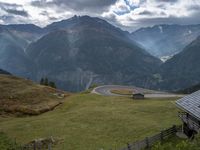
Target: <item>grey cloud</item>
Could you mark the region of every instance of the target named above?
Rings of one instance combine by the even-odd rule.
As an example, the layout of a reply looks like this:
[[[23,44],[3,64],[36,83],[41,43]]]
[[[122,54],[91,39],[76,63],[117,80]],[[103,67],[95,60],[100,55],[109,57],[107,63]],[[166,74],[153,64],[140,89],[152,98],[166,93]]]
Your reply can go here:
[[[113,4],[115,4],[117,0],[83,0],[85,1],[81,0],[54,0],[50,2],[48,2],[45,0],[37,0],[32,2],[31,1],[32,6],[41,7],[50,7],[54,5],[61,7],[68,8],[77,11],[83,11],[83,10],[87,12],[93,11],[95,14],[95,11],[98,12],[104,11],[105,10],[110,6]]]
[[[24,10],[8,9],[4,9],[7,13],[21,16],[26,17],[30,16],[29,15],[28,12],[27,12]]]
[[[7,15],[2,15],[1,17],[0,15],[0,20],[1,20],[6,23],[9,22],[10,22],[15,18],[13,16]]]
[[[14,4],[7,3],[1,2],[0,1],[0,6],[1,8],[8,7],[16,8],[17,7],[22,7],[22,5]]]
[[[157,2],[162,2],[171,3],[175,3],[179,1],[180,0],[154,0]]]
[[[154,12],[146,10],[143,11],[138,13],[138,15],[142,15],[151,16],[162,15],[163,16],[167,15],[164,11],[160,12]]]
[[[17,15],[25,17],[28,17],[29,16],[27,11],[24,10],[22,5],[13,4],[5,3],[0,2],[0,8],[9,14]]]
[[[47,11],[43,11],[39,14],[45,16],[49,16],[49,13]]]
[[[200,5],[190,5],[186,8],[190,11],[199,11],[200,13]]]
[[[164,15],[162,16],[166,15],[166,17],[156,17],[156,14],[151,16],[155,16],[154,18],[150,17],[146,17],[141,19],[134,19],[131,17],[127,17],[126,20],[127,22],[128,20],[129,24],[128,26],[122,25],[117,19],[116,21],[116,17],[111,17],[107,20],[109,20],[109,22],[113,23],[117,26],[125,30],[127,30],[131,32],[136,30],[142,27],[146,27],[161,24],[178,24],[183,25],[196,24],[200,24],[200,19],[199,15],[200,13],[200,9],[199,11],[195,11],[192,15],[185,17],[167,16],[164,12],[160,12]],[[150,12],[144,12],[148,14]]]
[[[137,24],[142,27],[143,26],[150,26],[160,24],[179,24],[183,25],[192,24],[199,24],[200,22],[199,14],[194,14],[193,16],[187,17],[178,17],[172,16],[165,18],[158,18],[160,17],[154,18],[148,18],[137,20]]]
[[[32,6],[39,7],[48,7],[52,4],[50,3],[45,0],[35,0],[37,1],[33,1],[30,3]]]
[[[137,14],[139,15],[153,15],[154,13],[146,10],[144,11]]]
[[[49,17],[47,18],[51,21],[56,21],[60,19],[53,16],[50,16],[48,12],[47,11],[43,11],[39,14],[46,17]]]

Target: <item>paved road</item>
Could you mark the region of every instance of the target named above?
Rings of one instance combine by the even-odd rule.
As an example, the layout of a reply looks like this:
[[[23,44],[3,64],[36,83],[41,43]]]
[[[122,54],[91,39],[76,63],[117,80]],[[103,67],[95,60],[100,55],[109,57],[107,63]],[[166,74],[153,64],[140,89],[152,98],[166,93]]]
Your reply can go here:
[[[176,97],[182,97],[185,95],[173,94],[165,92],[151,90],[140,88],[133,86],[129,86],[113,85],[103,85],[105,86],[101,86],[94,88],[96,89],[93,89],[92,93],[93,93],[105,96],[123,96],[125,95],[115,94],[110,91],[115,90],[120,90],[118,89],[126,90],[130,90],[135,91],[140,93],[144,93],[146,98],[159,98]]]

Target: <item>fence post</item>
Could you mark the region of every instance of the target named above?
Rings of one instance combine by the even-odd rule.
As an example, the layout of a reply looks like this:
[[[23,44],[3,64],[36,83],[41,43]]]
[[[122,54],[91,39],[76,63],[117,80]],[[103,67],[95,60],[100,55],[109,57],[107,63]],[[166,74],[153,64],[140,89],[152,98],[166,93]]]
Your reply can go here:
[[[34,141],[33,148],[35,150],[37,149],[36,142],[37,141]]]
[[[174,131],[175,134],[177,132],[177,128],[176,125],[172,125],[174,126],[172,127]]]
[[[51,143],[49,143],[48,146],[48,150],[51,150]]]
[[[149,142],[149,138],[147,137],[145,138],[146,144],[146,148],[148,149],[150,147]]]
[[[129,143],[127,143],[127,149],[130,150],[131,150],[131,147]]]
[[[161,143],[164,139],[164,133],[163,132],[165,131],[161,131],[160,133],[160,137]]]

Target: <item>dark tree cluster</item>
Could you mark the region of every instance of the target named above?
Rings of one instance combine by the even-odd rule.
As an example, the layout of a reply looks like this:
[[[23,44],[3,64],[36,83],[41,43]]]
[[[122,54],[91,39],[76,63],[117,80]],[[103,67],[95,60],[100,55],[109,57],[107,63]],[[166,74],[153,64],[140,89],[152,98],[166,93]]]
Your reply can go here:
[[[49,86],[53,88],[56,88],[56,86],[55,82],[51,81],[50,82],[46,76],[45,78],[41,78],[40,83],[42,85]]]

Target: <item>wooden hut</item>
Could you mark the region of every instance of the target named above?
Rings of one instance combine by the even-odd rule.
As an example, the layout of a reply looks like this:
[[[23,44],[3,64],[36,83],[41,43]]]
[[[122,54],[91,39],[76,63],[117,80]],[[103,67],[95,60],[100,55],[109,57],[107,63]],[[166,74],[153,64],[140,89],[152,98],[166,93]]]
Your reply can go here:
[[[140,93],[133,93],[132,97],[134,98],[132,99],[144,99],[144,94]]]
[[[179,114],[179,116],[181,119],[183,123],[183,130],[185,134],[189,137],[192,137],[194,134],[199,133],[200,133],[200,90],[196,92],[186,96],[181,99],[180,98],[177,102],[176,100],[176,105],[182,110]]]

